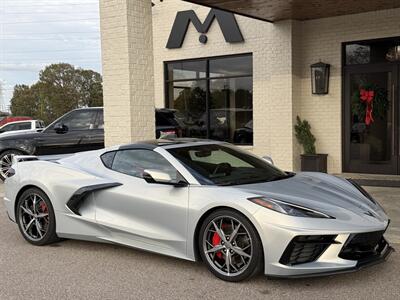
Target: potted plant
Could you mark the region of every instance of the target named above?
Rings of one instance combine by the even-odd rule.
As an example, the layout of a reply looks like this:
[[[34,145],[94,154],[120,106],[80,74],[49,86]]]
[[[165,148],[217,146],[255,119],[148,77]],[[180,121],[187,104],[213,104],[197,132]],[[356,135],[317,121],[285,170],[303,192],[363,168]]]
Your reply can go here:
[[[299,116],[297,116],[297,124],[294,126],[296,139],[302,146],[304,150],[304,154],[301,155],[301,171],[322,172],[327,173],[327,154],[317,154],[315,146],[316,139],[311,132],[311,126],[307,120],[301,120]]]

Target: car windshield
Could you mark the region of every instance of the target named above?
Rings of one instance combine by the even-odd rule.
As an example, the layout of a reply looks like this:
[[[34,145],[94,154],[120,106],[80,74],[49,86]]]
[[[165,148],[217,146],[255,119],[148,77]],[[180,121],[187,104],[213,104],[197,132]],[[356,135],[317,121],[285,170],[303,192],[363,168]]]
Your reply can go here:
[[[193,175],[203,184],[219,185],[223,186],[234,185],[248,184],[273,181],[285,179],[294,176],[280,170],[262,159],[229,145],[223,144],[208,144],[204,145],[173,148],[168,149],[169,152],[190,170]]]

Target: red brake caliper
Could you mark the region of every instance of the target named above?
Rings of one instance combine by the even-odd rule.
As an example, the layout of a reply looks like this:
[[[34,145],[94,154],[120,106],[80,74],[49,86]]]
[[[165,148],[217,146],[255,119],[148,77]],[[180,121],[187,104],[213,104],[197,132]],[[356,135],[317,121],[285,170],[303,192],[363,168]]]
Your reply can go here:
[[[46,203],[43,201],[41,201],[40,204],[40,208],[42,213],[47,213],[48,211]]]
[[[215,232],[212,237],[212,243],[213,247],[218,246],[216,245],[220,245],[221,241],[221,237],[219,236],[217,232]],[[217,253],[216,251],[216,255],[218,258],[222,258],[223,254],[222,251],[218,251]],[[222,224],[221,228],[224,229],[226,228],[226,224]]]
[[[213,235],[212,239],[212,243],[213,247],[214,247],[220,244],[221,240],[220,236],[215,232]],[[223,252],[219,251],[215,253],[218,258],[222,258],[222,253]]]

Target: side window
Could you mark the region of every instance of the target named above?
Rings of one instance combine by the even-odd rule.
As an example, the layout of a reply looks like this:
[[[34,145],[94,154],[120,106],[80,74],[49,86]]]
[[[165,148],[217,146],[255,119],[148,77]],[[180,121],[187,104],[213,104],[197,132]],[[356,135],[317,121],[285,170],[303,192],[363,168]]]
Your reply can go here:
[[[95,117],[96,117],[96,112],[92,110],[78,110],[70,113],[66,116],[60,120],[60,122],[67,126],[69,130],[84,130],[93,129]]]
[[[15,130],[27,130],[31,129],[31,122],[27,122],[23,123],[18,123],[17,125],[17,129]]]
[[[5,132],[12,130],[12,125],[10,124],[11,125],[7,125],[3,127],[2,131]]]
[[[43,122],[41,121],[36,121],[35,124],[35,128],[37,129],[44,128],[45,127]]]
[[[143,178],[143,171],[147,169],[154,169],[162,171],[168,173],[174,181],[178,178],[178,173],[176,169],[164,158],[159,154],[153,151],[149,150],[136,149],[134,150],[123,150],[116,152],[112,165],[112,169],[119,172],[136,177]]]
[[[103,163],[106,167],[111,169],[112,167],[112,166],[116,152],[114,150],[113,152],[109,152],[105,153],[101,156],[101,159]]]
[[[102,110],[98,112],[97,115],[96,126],[95,124],[97,130],[98,129],[104,129],[104,114]]]

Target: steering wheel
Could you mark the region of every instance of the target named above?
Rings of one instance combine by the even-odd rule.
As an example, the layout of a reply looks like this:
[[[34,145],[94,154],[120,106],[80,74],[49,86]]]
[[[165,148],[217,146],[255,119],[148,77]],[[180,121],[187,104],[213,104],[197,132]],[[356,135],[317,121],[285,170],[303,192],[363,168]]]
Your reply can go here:
[[[217,165],[213,171],[212,175],[218,174],[219,171],[221,171],[226,174],[230,174],[232,169],[232,166],[228,163],[221,163]]]

